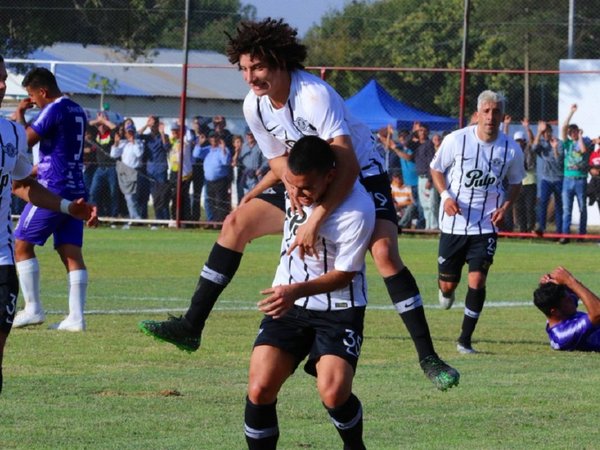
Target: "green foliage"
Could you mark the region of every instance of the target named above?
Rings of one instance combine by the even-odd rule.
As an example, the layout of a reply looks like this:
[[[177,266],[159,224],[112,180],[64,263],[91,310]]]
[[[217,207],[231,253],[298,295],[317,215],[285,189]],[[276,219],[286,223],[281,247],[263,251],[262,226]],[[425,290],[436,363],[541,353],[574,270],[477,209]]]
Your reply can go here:
[[[165,311],[178,312],[187,306],[201,268],[218,234],[211,231],[186,230],[108,229],[86,230],[84,251],[90,276],[87,316],[88,330],[84,333],[59,333],[42,326],[12,330],[4,355],[4,390],[2,394],[2,449],[190,449],[227,450],[244,448],[243,415],[250,349],[261,317],[255,306],[260,290],[270,284],[278,260],[279,236],[257,239],[248,246],[235,280],[228,286],[206,325],[200,350],[190,355],[145,336],[135,328],[138,320],[166,318]],[[416,449],[535,449],[594,448],[598,447],[597,418],[598,354],[553,352],[548,345],[542,314],[529,303],[539,275],[562,263],[595,291],[600,290],[596,267],[598,247],[594,243],[559,246],[550,242],[501,239],[488,284],[488,303],[481,317],[473,344],[484,353],[473,356],[458,355],[454,347],[462,316],[464,286],[453,309],[445,312],[437,308],[436,267],[437,239],[403,236],[398,240],[402,256],[415,275],[425,299],[427,317],[438,353],[461,372],[460,385],[442,394],[421,374],[410,337],[391,305],[382,282],[368,257],[370,307],[366,313],[365,339],[353,389],[363,402],[366,447],[379,450]],[[281,449],[341,449],[341,443],[318,398],[314,380],[300,368],[285,384],[278,401]],[[49,322],[60,319],[67,305],[65,270],[49,244],[37,250],[42,272],[41,288]],[[518,302],[520,306],[507,306],[506,301]]]
[[[77,42],[84,45],[95,44],[120,48],[130,57],[144,56],[151,57],[154,49],[163,47],[180,48],[183,44],[183,36],[185,13],[185,2],[178,0],[138,0],[126,2],[119,0],[58,0],[50,2],[43,0],[10,0],[0,3],[0,52],[6,57],[25,56],[35,49],[58,42]],[[223,30],[232,29],[242,17],[252,17],[255,11],[252,7],[241,8],[240,0],[190,0],[190,48],[221,50],[224,46]]]
[[[382,0],[373,2],[351,2],[343,11],[332,14],[323,19],[320,25],[311,29],[305,39],[309,47],[309,65],[409,68],[425,68],[460,69],[462,56],[464,0],[393,1]],[[560,0],[508,0],[500,2],[471,0],[467,55],[467,67],[474,69],[524,69],[526,52],[531,70],[557,70],[559,59],[567,57],[568,2]],[[454,116],[458,115],[459,75],[455,72],[377,72],[377,80],[395,96],[419,108],[429,111]],[[508,97],[512,117],[522,117],[524,90],[522,77],[508,74],[473,74],[468,77],[468,108],[474,109],[476,96],[485,88],[498,89]],[[575,29],[576,54],[578,58],[596,58],[600,26],[597,10],[598,2],[581,2],[576,2]],[[555,118],[557,113],[557,77],[546,77],[543,82],[539,76],[531,79],[531,120]],[[332,73],[328,79],[344,97],[352,95],[374,76],[373,72]]]

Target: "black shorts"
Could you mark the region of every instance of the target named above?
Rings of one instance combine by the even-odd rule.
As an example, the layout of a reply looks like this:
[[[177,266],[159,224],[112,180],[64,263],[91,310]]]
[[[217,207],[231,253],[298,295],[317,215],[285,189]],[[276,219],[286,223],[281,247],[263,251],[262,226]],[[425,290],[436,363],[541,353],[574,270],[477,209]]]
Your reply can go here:
[[[396,212],[392,195],[390,181],[386,172],[382,174],[359,179],[361,183],[369,193],[374,201],[376,213],[376,218],[390,221],[397,225],[398,221],[398,217]]]
[[[376,218],[390,221],[397,225],[398,219],[391,192],[391,187],[388,175],[386,173],[365,178],[360,178],[360,182],[371,196],[375,204]],[[256,197],[273,205],[285,213],[285,187],[283,183],[280,183],[264,191]]]
[[[457,235],[441,233],[439,244],[438,261],[438,276],[440,281],[456,282],[460,281],[462,268],[466,261],[469,265],[469,272],[481,272],[487,276],[490,267],[493,263],[493,258],[496,250],[497,242],[497,234],[493,233],[480,235]]]
[[[276,207],[285,213],[285,185],[282,183],[280,183],[264,191],[256,197],[269,203]]]
[[[355,372],[363,339],[363,331],[365,307],[357,307],[334,311],[313,311],[295,305],[289,312],[282,317],[277,319],[267,316],[263,318],[254,346],[269,345],[280,349],[291,354],[295,359],[294,371],[308,354],[308,360],[303,368],[308,374],[316,376],[316,364],[322,355],[333,355],[341,357],[349,363]]]
[[[14,265],[2,265],[0,268],[0,331],[7,333],[11,330],[15,314],[19,287],[16,269]]]

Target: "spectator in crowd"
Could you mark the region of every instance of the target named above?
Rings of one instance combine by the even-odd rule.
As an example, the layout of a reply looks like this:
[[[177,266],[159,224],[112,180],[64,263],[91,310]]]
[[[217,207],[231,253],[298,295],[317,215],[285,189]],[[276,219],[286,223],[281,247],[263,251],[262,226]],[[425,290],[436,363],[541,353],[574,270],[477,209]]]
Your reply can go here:
[[[410,228],[412,223],[413,218],[415,218],[415,209],[411,187],[404,184],[401,170],[397,169],[391,171],[391,189],[392,195],[399,220],[398,225],[401,228]]]
[[[401,130],[398,134],[398,143],[397,143],[390,139],[390,146],[395,153],[399,156],[404,183],[412,188],[413,202],[417,219],[416,228],[421,229],[425,228],[425,220],[423,212],[418,196],[418,177],[414,157],[414,150],[410,148],[409,141],[412,140],[412,136],[408,130]]]
[[[170,138],[171,148],[169,154],[169,165],[170,171],[169,176],[169,180],[171,196],[171,220],[177,220],[177,202],[178,180],[178,172],[181,170],[182,175],[181,188],[180,220],[189,221],[191,218],[191,207],[188,193],[189,193],[193,171],[192,160],[192,151],[190,139],[185,139],[182,143],[180,123],[176,122],[171,126],[171,134]],[[183,144],[183,161],[181,161],[182,146]]]
[[[600,137],[592,140],[590,144],[594,145],[594,149],[589,158],[589,167],[590,179],[587,186],[587,191],[586,189],[589,205],[591,206],[596,202],[600,212]]]
[[[438,229],[438,224],[437,211],[432,208],[432,191],[435,190],[433,184],[429,166],[435,154],[435,149],[433,144],[429,137],[429,127],[425,124],[416,121],[413,125],[413,132],[415,132],[416,138],[411,140],[408,145],[413,151],[413,159],[415,163],[415,167],[418,177],[418,197],[419,203],[422,209],[425,222],[425,229]]]
[[[88,125],[85,132],[83,160],[84,162],[84,183],[88,192],[90,192],[94,174],[97,168],[97,158],[96,153],[98,150],[98,145],[95,140],[98,131],[96,127]]]
[[[231,149],[233,145],[232,141],[233,137],[232,133],[227,128],[227,123],[225,117],[221,115],[214,116],[212,121],[213,125],[213,129],[215,133],[223,138],[228,149]]]
[[[204,159],[210,148],[210,144],[207,136],[210,131],[207,127],[199,127],[196,131],[196,143],[193,149],[192,154],[193,167],[192,170],[192,187],[193,191],[192,198],[192,220],[199,221],[201,217],[201,208],[203,188],[205,187],[204,163]],[[205,215],[208,216],[208,211],[206,211],[206,202],[205,204]]]
[[[144,152],[143,142],[137,139],[136,130],[132,124],[125,126],[125,139],[122,139],[118,133],[115,137],[115,142],[111,149],[111,157],[117,160],[117,173],[119,186],[125,198],[130,219],[139,220],[141,217],[136,196],[139,176],[138,170],[142,164],[142,159]],[[128,222],[123,228],[128,229],[130,225]]]
[[[431,191],[431,208],[435,218],[435,224],[436,224],[435,228],[439,228],[439,219],[440,199],[440,195],[435,186]],[[436,133],[432,136],[431,140],[436,154],[439,149],[443,139],[442,135]],[[450,134],[449,130],[445,133]]]
[[[513,138],[520,146],[523,152],[524,158],[525,177],[522,182],[522,187],[516,200],[514,210],[516,215],[515,220],[519,227],[519,231],[525,233],[529,233],[533,231],[535,227],[536,215],[536,197],[537,193],[536,182],[536,156],[532,148],[531,142],[530,138],[522,131],[518,131],[514,133]],[[526,129],[530,134],[531,132],[528,125]]]
[[[242,200],[243,196],[253,188],[269,169],[268,162],[264,157],[257,143],[251,130],[247,127],[245,135],[245,140],[237,157],[234,152],[232,164],[236,163],[238,170],[237,188],[238,198],[238,202]]]
[[[534,292],[534,304],[543,312],[547,319],[546,328],[551,347],[555,350],[572,351],[574,350],[600,352],[600,298],[578,280],[564,267],[559,266],[550,273],[541,277],[539,286]],[[587,308],[587,313],[577,310],[579,298]]]
[[[110,121],[104,112],[99,112],[96,118],[90,121],[89,124],[97,128],[97,134],[94,139],[98,145],[96,152],[96,157],[97,167],[92,180],[90,191],[90,202],[97,205],[99,216],[107,216],[115,218],[119,216],[119,192],[116,168],[116,160],[110,156],[112,147],[117,129],[117,125]]]
[[[573,104],[570,109],[569,113],[563,124],[561,132],[563,142],[561,146],[564,164],[564,172],[562,196],[563,211],[562,230],[562,234],[570,234],[571,230],[572,214],[574,200],[576,197],[580,213],[579,224],[579,234],[584,235],[587,231],[587,209],[585,200],[587,183],[588,163],[589,156],[586,154],[588,150],[583,138],[583,131],[575,124],[569,123],[577,109],[577,105]],[[569,243],[569,238],[564,237],[559,240],[560,245]]]
[[[230,211],[231,207],[230,185],[231,183],[231,152],[226,146],[224,138],[211,131],[209,135],[210,148],[204,159],[204,171],[206,183],[207,199],[212,216],[209,220],[216,222],[222,222]]]
[[[389,125],[385,127],[380,128],[376,134],[377,140],[377,149],[384,161],[384,167],[391,179],[391,175],[392,171],[399,170],[401,169],[400,158],[395,150],[398,146],[393,145],[393,127]]]
[[[145,124],[139,131],[139,138],[144,144],[146,159],[146,175],[150,182],[150,192],[152,197],[155,216],[156,220],[169,220],[169,194],[168,171],[168,156],[171,146],[168,135],[165,132],[165,126],[156,115],[150,115]]]
[[[539,203],[537,209],[537,223],[536,234],[542,236],[546,229],[548,208],[551,196],[554,202],[554,215],[556,230],[557,233],[562,233],[562,219],[563,215],[562,200],[562,189],[564,172],[563,167],[563,159],[559,140],[553,136],[553,130],[551,125],[544,121],[539,121],[536,135],[533,142],[533,150],[538,157],[537,165],[541,165],[539,172],[540,176],[538,180],[539,190]]]

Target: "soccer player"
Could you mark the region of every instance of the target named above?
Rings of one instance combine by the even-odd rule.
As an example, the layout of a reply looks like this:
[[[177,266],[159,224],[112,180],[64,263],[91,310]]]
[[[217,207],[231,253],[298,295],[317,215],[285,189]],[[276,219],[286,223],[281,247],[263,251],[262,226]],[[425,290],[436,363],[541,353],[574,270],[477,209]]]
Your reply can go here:
[[[369,129],[350,115],[340,95],[321,79],[302,70],[307,50],[297,39],[297,32],[286,23],[268,18],[260,22],[246,21],[238,25],[236,36],[230,36],[227,51],[230,62],[237,64],[251,89],[244,102],[244,116],[262,152],[269,161],[270,171],[244,198],[241,205],[229,215],[203,269],[189,308],[183,317],[161,322],[147,320],[140,325],[144,332],[193,352],[198,348],[204,323],[219,295],[235,275],[247,243],[258,237],[281,232],[284,218],[283,190],[286,183],[287,153],[296,141],[304,136],[317,136],[329,142],[335,153],[337,175],[326,194],[306,223],[299,228],[290,249],[299,248],[300,256],[312,255],[319,228],[328,215],[346,198],[358,176],[375,203],[376,223],[369,247],[378,270],[383,277],[391,299],[413,339],[421,366],[426,375],[439,389],[444,390],[459,383],[459,373],[439,358],[433,346],[418,286],[410,271],[401,260],[398,250],[398,232],[397,219],[388,178]],[[292,208],[298,204],[292,192]],[[280,179],[284,184],[275,184]]]
[[[600,298],[579,281],[565,267],[559,266],[550,273],[541,277],[539,286],[534,292],[534,303],[547,317],[546,331],[549,338],[551,347],[556,350],[570,351],[575,350],[600,352]],[[581,299],[588,312],[577,311],[578,299]]]
[[[87,119],[85,112],[80,106],[62,94],[52,73],[44,68],[34,68],[26,74],[22,82],[29,96],[19,103],[17,109],[17,120],[25,126],[25,110],[37,106],[42,110],[35,120],[26,127],[27,144],[31,147],[39,142],[39,162],[36,167],[37,178],[47,189],[70,200],[87,197],[83,176],[83,153],[84,135]],[[50,327],[55,329],[69,331],[85,331],[84,309],[88,279],[88,275],[81,251],[83,240],[83,225],[81,221],[60,212],[38,207],[30,203],[25,207],[15,231],[16,241],[15,251],[20,284],[25,304],[24,309],[18,312],[13,323],[14,328],[43,323],[46,317],[41,303],[39,288],[40,271],[35,252],[35,245],[43,245],[50,236],[54,236],[54,245],[68,273],[69,293],[69,314],[64,320]]]
[[[314,136],[307,136],[298,140],[290,151],[287,163],[289,168],[284,175],[290,194],[294,194],[300,207],[292,208],[288,198],[279,265],[271,288],[261,292],[268,296],[258,303],[259,309],[265,313],[251,356],[245,414],[245,434],[249,449],[275,449],[279,432],[276,409],[277,394],[285,381],[292,374],[303,359],[308,356],[304,370],[317,378],[317,386],[321,399],[342,439],[346,449],[365,449],[362,439],[362,409],[360,401],[352,392],[352,383],[363,339],[363,325],[366,302],[365,256],[375,222],[374,204],[363,187],[357,182],[343,201],[320,225],[318,239],[312,254],[301,256],[299,248],[293,246],[296,231],[314,213],[336,176],[335,157],[328,142]]]
[[[466,296],[462,331],[457,343],[458,352],[466,354],[476,353],[472,346],[472,337],[486,297],[486,279],[496,251],[498,227],[518,195],[525,174],[522,150],[518,144],[499,130],[504,111],[505,100],[500,94],[487,90],[479,95],[477,105],[477,123],[452,133],[445,137],[430,166],[434,183],[441,196],[439,222],[441,226],[438,263],[439,299],[442,308],[449,309],[453,304],[463,265],[468,262],[468,290]]]
[[[24,128],[19,124],[0,118],[0,147],[2,154],[0,161],[0,199],[5,200],[0,202],[0,393],[2,389],[2,363],[5,344],[13,324],[19,287],[16,273],[14,256],[12,222],[10,216],[10,209],[11,187],[17,196],[42,208],[47,208],[63,215],[69,214],[80,219],[88,220],[88,225],[94,225],[97,220],[95,208],[80,199],[74,202],[69,201],[54,194],[45,188],[34,179],[29,176],[32,170],[32,166],[27,155],[26,133]],[[0,106],[5,95],[6,87],[7,73],[3,57],[0,54]]]

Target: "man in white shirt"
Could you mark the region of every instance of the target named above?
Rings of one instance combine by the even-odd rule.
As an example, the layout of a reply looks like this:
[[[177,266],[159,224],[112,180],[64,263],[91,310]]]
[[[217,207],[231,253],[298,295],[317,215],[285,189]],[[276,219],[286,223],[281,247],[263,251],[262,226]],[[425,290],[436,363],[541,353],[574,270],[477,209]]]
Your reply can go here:
[[[305,372],[317,377],[317,385],[321,399],[344,443],[344,449],[365,449],[362,439],[362,405],[352,391],[352,383],[363,338],[363,327],[366,299],[365,255],[368,248],[375,221],[374,205],[363,186],[356,182],[348,195],[320,226],[318,238],[312,255],[300,256],[300,248],[292,246],[298,228],[308,220],[324,197],[336,174],[334,153],[327,142],[315,136],[307,136],[299,139],[289,153],[286,184],[298,201],[298,210],[291,207],[290,197],[286,195],[286,212],[280,262],[271,288],[262,291],[267,297],[259,302],[259,309],[265,313],[251,356],[245,415],[245,434],[249,449],[275,447],[279,433],[276,408],[277,394],[284,383],[306,356]]]
[[[498,227],[518,195],[525,175],[522,150],[518,144],[498,129],[504,113],[504,97],[492,91],[483,91],[478,98],[476,124],[456,131],[445,137],[430,166],[434,183],[441,196],[439,218],[441,233],[438,258],[439,300],[442,308],[449,309],[454,301],[455,290],[460,281],[462,268],[465,262],[469,264],[468,285],[462,329],[457,345],[458,352],[467,354],[476,353],[471,344],[471,339],[485,300],[485,290],[487,274],[496,250]]]

